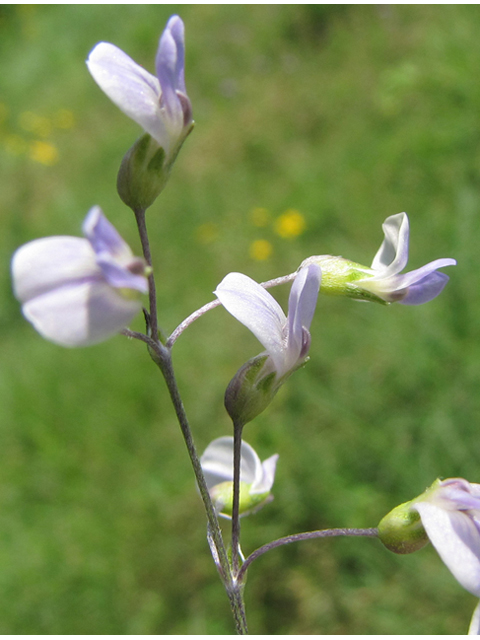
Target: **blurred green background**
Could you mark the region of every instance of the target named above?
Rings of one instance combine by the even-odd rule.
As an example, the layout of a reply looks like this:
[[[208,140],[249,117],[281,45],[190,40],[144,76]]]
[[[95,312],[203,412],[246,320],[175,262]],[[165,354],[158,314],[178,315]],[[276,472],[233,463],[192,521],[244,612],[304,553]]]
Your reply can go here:
[[[280,453],[273,503],[242,523],[242,545],[246,553],[279,536],[320,527],[374,527],[388,510],[422,492],[437,477],[461,476],[479,483],[480,279],[478,264],[480,229],[480,7],[473,5],[1,5],[0,10],[0,208],[2,219],[0,284],[0,634],[215,634],[233,632],[229,607],[205,542],[205,520],[183,443],[160,376],[141,343],[118,337],[96,347],[70,351],[43,341],[23,319],[9,282],[9,257],[20,244],[43,235],[77,235],[89,207],[98,203],[135,250],[140,251],[132,214],[116,196],[115,181],[120,159],[142,131],[113,105],[91,79],[83,61],[97,41],[112,41],[153,73],[158,38],[170,14],[179,13],[186,24],[186,79],[197,125],[180,154],[167,189],[148,214],[158,288],[160,323],[169,332],[189,313],[212,298],[213,289],[228,271],[241,271],[260,281],[292,272],[307,256],[331,252],[369,265],[382,239],[381,224],[387,216],[407,210],[411,226],[411,269],[441,257],[456,257],[459,266],[447,270],[452,279],[441,297],[423,307],[383,306],[321,296],[312,327],[311,362],[288,381],[268,410],[245,428],[245,438],[263,458]],[[394,556],[373,539],[311,541],[274,550],[251,565],[245,599],[252,632],[300,634],[449,634],[466,632],[476,600],[456,583],[431,546],[411,556]],[[261,350],[253,335],[219,308],[192,325],[173,349],[178,378],[200,452],[214,438],[231,433],[222,402],[225,386],[240,365]],[[273,290],[285,306],[289,287]],[[131,328],[143,329],[140,317]]]

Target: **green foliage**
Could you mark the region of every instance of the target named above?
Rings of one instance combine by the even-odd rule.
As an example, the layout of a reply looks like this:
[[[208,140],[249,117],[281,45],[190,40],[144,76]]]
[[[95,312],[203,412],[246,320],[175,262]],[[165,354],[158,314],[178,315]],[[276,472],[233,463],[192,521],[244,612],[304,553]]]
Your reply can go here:
[[[263,458],[280,453],[272,504],[242,523],[242,546],[246,554],[273,538],[310,529],[344,526],[374,526],[389,510],[421,493],[437,477],[460,476],[479,483],[478,444],[480,361],[478,240],[480,229],[480,84],[480,9],[474,5],[7,5],[0,12],[0,150],[2,214],[0,293],[1,358],[0,383],[0,632],[6,634],[215,634],[233,631],[228,604],[205,542],[205,522],[182,440],[160,377],[142,344],[119,337],[95,348],[65,350],[42,341],[22,318],[9,283],[9,258],[18,245],[39,236],[77,235],[88,208],[98,203],[138,255],[133,215],[116,195],[115,180],[122,157],[142,132],[99,91],[83,63],[97,41],[112,41],[152,72],[158,39],[169,15],[178,11],[187,25],[186,81],[196,123],[179,156],[165,191],[148,213],[162,327],[169,332],[188,314],[212,298],[211,292],[228,271],[241,271],[260,281],[293,272],[306,257],[326,253],[369,264],[382,239],[381,224],[387,216],[406,210],[411,219],[411,268],[443,256],[459,259],[444,294],[419,308],[367,304],[321,296],[312,327],[311,361],[288,380],[267,410],[246,427],[244,436]],[[246,596],[251,629],[255,633],[330,634],[465,633],[475,602],[454,580],[430,546],[405,558],[388,553],[375,539],[309,541],[269,552],[250,567]],[[214,438],[232,433],[223,404],[224,389],[239,366],[261,349],[249,332],[219,308],[194,323],[173,348],[179,382],[200,452]],[[282,238],[274,223],[289,208],[300,212],[306,223],[305,233]],[[271,253],[264,261],[250,250],[258,239]],[[273,292],[286,305],[287,287]]]

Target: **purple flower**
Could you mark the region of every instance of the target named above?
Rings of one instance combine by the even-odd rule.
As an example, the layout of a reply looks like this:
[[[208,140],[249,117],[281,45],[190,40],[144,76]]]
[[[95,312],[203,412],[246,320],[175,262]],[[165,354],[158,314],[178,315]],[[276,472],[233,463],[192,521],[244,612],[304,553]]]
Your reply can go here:
[[[12,276],[15,295],[22,304],[23,314],[43,337],[62,346],[74,347],[91,345],[102,341],[122,330],[142,308],[139,294],[148,292],[145,263],[142,259],[134,257],[129,247],[105,217],[99,207],[92,207],[84,222],[83,229],[86,239],[67,236],[55,236],[35,240],[24,245],[17,250],[12,259]]]
[[[233,437],[220,437],[211,442],[201,457],[201,464],[207,485],[216,509],[224,517],[231,518],[233,499]],[[271,499],[270,493],[274,480],[278,454],[273,455],[262,463],[254,449],[243,440],[241,446],[240,491],[240,515],[246,515],[257,509]]]
[[[288,306],[288,319],[274,298],[260,285],[245,275],[238,273],[229,273],[218,286],[215,293],[226,310],[248,328],[264,346],[268,355],[268,364],[264,365],[263,374],[267,368],[275,372],[277,381],[284,378],[303,363],[307,357],[311,340],[309,330],[315,309],[321,280],[321,269],[313,264],[299,271],[292,286]]]
[[[382,226],[385,237],[383,242],[372,263],[371,268],[365,271],[373,275],[366,278],[356,280],[355,285],[362,289],[372,293],[387,302],[401,302],[402,304],[417,305],[425,303],[433,299],[440,294],[450,277],[436,270],[440,268],[457,264],[455,259],[438,259],[416,270],[404,274],[400,274],[408,262],[409,240],[409,221],[406,213],[400,213],[387,218]]]
[[[193,125],[191,104],[186,92],[184,76],[184,24],[178,16],[171,16],[160,39],[156,60],[156,76],[149,73],[113,44],[102,42],[96,45],[90,54],[87,63],[88,69],[99,86],[122,111],[140,125],[164,150],[167,157],[172,160]]]

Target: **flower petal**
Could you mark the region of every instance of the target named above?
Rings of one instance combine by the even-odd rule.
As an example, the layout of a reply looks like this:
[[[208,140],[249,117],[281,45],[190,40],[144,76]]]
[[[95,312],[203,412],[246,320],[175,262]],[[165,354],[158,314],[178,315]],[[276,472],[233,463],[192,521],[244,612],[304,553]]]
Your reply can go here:
[[[95,81],[106,94],[125,114],[136,122],[162,146],[168,146],[168,138],[160,106],[161,91],[158,79],[136,63],[126,54],[122,50],[110,43],[101,42],[92,50],[87,61],[88,68]]]
[[[304,328],[308,330],[310,326],[315,310],[321,281],[321,270],[319,266],[315,264],[310,264],[309,266],[299,271],[292,286],[289,298],[288,313],[288,322],[289,326],[288,341],[288,347],[289,355],[287,359],[292,366],[297,362],[301,355],[303,350],[305,339]]]
[[[55,343],[68,347],[88,346],[102,341],[120,332],[135,316],[141,309],[141,301],[125,299],[105,282],[100,280],[95,282],[73,282],[46,292],[31,299],[23,305],[22,309],[25,316],[42,336]]]
[[[445,564],[461,585],[469,592],[480,598],[480,534],[474,523],[468,515],[460,511],[447,511],[433,504],[426,502],[419,502],[414,505],[421,517],[422,523],[429,538]]]
[[[256,479],[251,488],[250,493],[253,494],[257,493],[261,494],[269,492],[273,486],[276,470],[276,466],[279,456],[278,454],[274,454],[262,463],[262,472],[261,477]]]
[[[407,213],[399,213],[388,217],[382,225],[385,237],[383,242],[374,258],[372,265],[372,269],[380,272],[383,277],[397,274],[404,269],[408,261],[409,239],[409,223]]]
[[[177,16],[172,16],[169,20],[165,29],[161,36],[158,50],[156,58],[156,69],[165,105],[171,118],[181,107],[176,92],[178,90],[185,94],[186,92],[184,78],[184,28],[182,20]]]
[[[257,338],[265,348],[273,360],[278,371],[283,368],[285,345],[285,334],[286,318],[280,306],[272,296],[260,285],[246,275],[239,273],[230,273],[222,281],[214,292],[226,310],[249,329]]]
[[[93,207],[88,214],[83,225],[83,230],[94,250],[96,255],[96,262],[100,267],[105,278],[110,285],[117,288],[129,288],[144,293],[148,293],[148,283],[146,277],[142,274],[130,271],[131,265],[142,266],[142,260],[134,258],[132,251],[115,228],[107,219],[99,207]]]
[[[24,303],[34,298],[57,288],[75,283],[87,281],[101,277],[101,271],[96,263],[95,254],[88,240],[81,238],[66,236],[55,236],[35,240],[24,245],[15,252],[12,261],[12,276],[15,295],[20,302]]]
[[[216,439],[210,443],[201,457],[201,464],[206,480],[207,486],[209,490],[216,485],[228,481],[233,481],[233,437],[227,436]],[[252,447],[244,441],[242,441],[241,450],[241,459],[240,480],[248,484],[252,484],[257,480],[263,478],[263,471],[262,464],[258,456]]]
[[[104,215],[100,207],[96,206],[91,208],[86,217],[82,226],[83,232],[91,244],[96,254],[107,253],[115,257],[120,260],[130,260],[133,256],[131,249],[123,239],[115,228]]]
[[[476,607],[474,611],[468,631],[468,635],[480,635],[480,601]]]

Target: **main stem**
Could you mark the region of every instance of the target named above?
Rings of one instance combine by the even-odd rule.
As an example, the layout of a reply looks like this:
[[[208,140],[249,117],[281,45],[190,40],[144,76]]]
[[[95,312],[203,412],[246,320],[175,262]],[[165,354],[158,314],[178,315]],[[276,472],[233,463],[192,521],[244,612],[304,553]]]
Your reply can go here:
[[[149,331],[152,338],[155,342],[158,342],[158,330],[157,309],[156,288],[154,276],[152,269],[148,277],[149,291],[149,306],[150,310],[149,327]],[[146,223],[146,213],[145,209],[139,209],[134,211],[141,241],[143,254],[146,262],[149,267],[152,268],[152,259]]]
[[[236,578],[236,570],[233,574],[228,557],[217,516],[211,499],[183,404],[175,378],[171,354],[171,348],[165,346],[160,342],[157,315],[156,289],[153,271],[148,275],[149,287],[149,316],[148,320],[149,336],[145,336],[151,357],[161,370],[171,398],[188,452],[205,509],[208,522],[208,536],[213,556],[227,593],[238,634],[248,634],[243,595],[243,586]],[[145,216],[145,210],[136,210],[135,214],[145,260],[148,266],[152,267],[152,261]],[[134,338],[134,332],[129,332]]]

